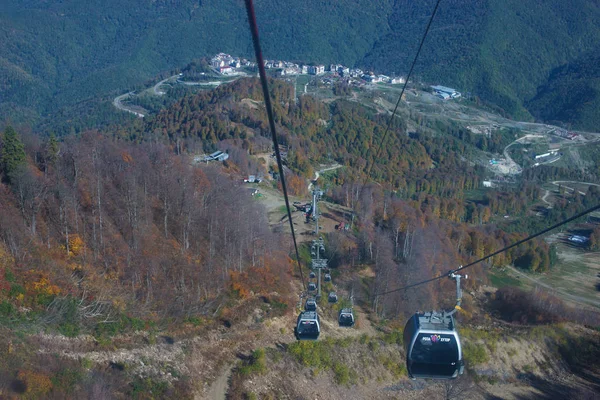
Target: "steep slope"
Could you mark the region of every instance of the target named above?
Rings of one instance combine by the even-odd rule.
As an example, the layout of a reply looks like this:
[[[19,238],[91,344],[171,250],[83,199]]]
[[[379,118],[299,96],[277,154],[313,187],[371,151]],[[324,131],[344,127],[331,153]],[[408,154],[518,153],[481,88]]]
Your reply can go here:
[[[534,97],[537,86],[545,82],[552,68],[563,64],[595,46],[600,39],[600,7],[597,2],[578,0],[568,3],[556,0],[542,2],[510,0],[504,2],[452,0],[442,1],[415,72],[428,81],[437,81],[471,91],[482,98],[498,105],[510,114],[520,117],[527,117],[522,107],[522,100]],[[401,0],[395,3],[394,12],[390,17],[391,32],[381,37],[363,62],[377,70],[402,72],[407,71],[435,2],[431,0],[416,3],[406,0]]]
[[[64,105],[71,105],[85,98],[128,87],[163,71],[183,65],[193,59],[224,51],[242,55],[252,55],[251,46],[243,3],[231,0],[220,1],[210,0],[157,1],[139,0],[128,2],[117,0],[80,2],[76,1],[7,0],[0,3],[0,72],[4,78],[0,83],[2,116],[11,115],[13,110],[23,107],[47,114]],[[371,47],[391,8],[391,1],[370,2],[365,0],[355,0],[350,4],[331,6],[325,3],[309,5],[290,1],[257,3],[257,13],[262,32],[264,53],[268,57],[321,61],[338,60],[352,64]]]
[[[17,121],[32,121],[91,97],[129,88],[163,71],[179,67],[194,59],[223,51],[244,56],[253,56],[243,3],[235,0],[130,1],[116,0],[82,2],[77,1],[5,0],[0,6],[0,118],[8,116]],[[593,49],[600,40],[600,4],[591,0],[560,1],[508,0],[500,3],[487,0],[444,0],[441,4],[415,73],[427,81],[456,86],[499,106],[512,116],[531,119],[522,102],[534,97],[539,86],[544,85],[553,69],[570,62]],[[434,4],[434,0],[415,2],[407,0],[356,0],[340,2],[303,2],[266,0],[256,3],[265,56],[305,62],[335,62],[366,67],[384,73],[406,74]]]
[[[549,121],[554,120],[563,122],[580,129],[597,130],[600,125],[600,116],[597,112],[600,108],[600,55],[596,51],[579,59],[572,63],[564,65],[553,70],[548,82],[538,88],[537,95],[526,105],[537,118]]]

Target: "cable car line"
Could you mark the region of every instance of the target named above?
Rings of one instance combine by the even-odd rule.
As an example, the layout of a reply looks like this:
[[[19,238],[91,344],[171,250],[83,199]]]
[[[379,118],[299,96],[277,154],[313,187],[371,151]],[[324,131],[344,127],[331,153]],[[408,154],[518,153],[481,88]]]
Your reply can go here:
[[[437,0],[436,4],[429,20],[425,31],[408,73],[397,102],[391,116],[390,117],[386,126],[382,139],[379,144],[375,157],[368,170],[366,176],[366,180],[370,175],[371,171],[375,163],[375,160],[379,159],[380,153],[382,149],[389,131],[389,129],[394,118],[408,84],[410,78],[419,56],[435,16],[441,0]]]
[[[253,41],[254,48],[262,86],[267,114],[271,131],[273,144],[280,176],[289,223],[301,278],[304,292],[306,289],[306,285],[300,261],[300,257],[293,224],[291,212],[285,180],[285,176],[277,138],[275,125],[271,101],[268,89],[268,85],[260,43],[257,23],[253,4],[253,0],[245,0],[249,23]]]
[[[457,304],[451,312],[443,312],[417,313],[410,318],[404,330],[404,339],[408,374],[412,379],[421,378],[435,378],[452,379],[463,373],[464,365],[460,340],[453,317],[454,312],[459,309],[462,295],[459,271],[463,270],[529,241],[592,212],[600,209],[600,205],[597,205],[492,253],[468,264],[449,271],[445,274],[418,282],[399,288],[374,294],[368,297],[372,298],[402,291],[448,277],[456,280],[457,290]],[[254,8],[252,0],[245,0],[249,23],[270,127],[277,163],[280,173],[285,203],[304,292],[306,293],[306,285],[300,262],[300,257],[292,219],[283,166],[278,143],[272,107],[261,48]],[[314,303],[306,301],[304,310],[298,317],[294,332],[297,340],[317,340],[320,333],[320,320]],[[437,0],[423,36],[401,92],[378,147],[376,155],[366,174],[365,183],[371,173],[375,160],[379,157],[393,121],[427,36],[441,0]],[[349,313],[342,319],[343,313],[339,313],[339,325],[353,323],[352,309],[348,309]],[[332,291],[328,297],[329,302],[337,302],[337,295]]]
[[[556,228],[566,224],[583,216],[590,213],[600,209],[600,204],[599,204],[578,214],[567,219],[552,226],[541,231],[504,248],[493,253],[478,260],[472,262],[466,265],[461,267],[455,271],[450,272],[456,272],[469,267],[510,249],[544,234]]]
[[[381,296],[396,292],[406,290],[418,286],[447,277],[449,277],[453,274],[463,270],[488,259],[494,256],[507,251],[512,248],[527,242],[546,233],[592,212],[600,210],[600,204],[599,204],[565,220],[564,220],[514,243],[499,250],[483,257],[464,266],[449,271],[445,274],[419,282],[395,289],[371,295],[370,298],[374,298],[378,296]]]

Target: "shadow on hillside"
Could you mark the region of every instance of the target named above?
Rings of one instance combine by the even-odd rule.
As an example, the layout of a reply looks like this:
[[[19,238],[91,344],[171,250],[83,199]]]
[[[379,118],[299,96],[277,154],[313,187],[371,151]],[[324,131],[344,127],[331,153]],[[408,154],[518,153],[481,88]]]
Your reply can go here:
[[[543,400],[566,399],[590,400],[597,399],[597,391],[599,387],[593,384],[589,386],[576,386],[575,381],[571,385],[553,380],[546,380],[529,373],[523,373],[518,376],[522,383],[533,388],[540,392],[529,395],[515,395],[515,399],[526,400]],[[494,396],[485,397],[490,400],[499,398]]]
[[[560,356],[559,362],[565,366],[567,370],[562,375],[562,379],[550,376],[540,377],[530,373],[517,372],[517,377],[523,384],[537,389],[541,394],[517,395],[517,399],[529,400],[538,399],[581,399],[585,400],[592,399],[597,399],[600,392],[600,344],[595,340],[596,334],[591,337],[571,337],[560,343],[557,349]],[[488,396],[487,399],[496,399]]]

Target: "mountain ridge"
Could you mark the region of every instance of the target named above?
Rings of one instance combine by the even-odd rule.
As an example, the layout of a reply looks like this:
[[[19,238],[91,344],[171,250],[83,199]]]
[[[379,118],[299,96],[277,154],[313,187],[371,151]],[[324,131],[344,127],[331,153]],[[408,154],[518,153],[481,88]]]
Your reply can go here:
[[[179,2],[136,0],[125,7],[121,0],[80,4],[72,0],[62,2],[34,0],[24,2],[7,0],[0,8],[0,72],[6,78],[0,84],[0,116],[35,124],[43,117],[91,96],[106,95],[138,84],[162,72],[175,69],[195,59],[222,51],[252,57],[251,41],[247,29],[245,11],[239,2],[227,0],[221,2],[184,0]],[[576,0],[567,4],[554,0],[539,4],[532,0],[506,2],[447,0],[441,4],[415,70],[416,79],[456,86],[498,106],[515,118],[534,119],[525,107],[541,86],[546,84],[552,70],[575,60],[593,49],[600,40],[600,6],[589,0]],[[325,63],[337,62],[352,66],[359,66],[390,74],[406,74],[434,5],[434,0],[416,3],[406,0],[369,2],[365,0],[355,0],[345,5],[265,1],[255,4],[265,57]],[[586,114],[573,120],[575,124],[588,125]]]

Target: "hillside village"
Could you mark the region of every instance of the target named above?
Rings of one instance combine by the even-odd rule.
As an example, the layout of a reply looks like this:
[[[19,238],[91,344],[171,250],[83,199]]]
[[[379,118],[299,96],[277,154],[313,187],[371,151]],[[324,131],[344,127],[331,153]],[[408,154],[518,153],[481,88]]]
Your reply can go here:
[[[327,66],[322,64],[313,65],[311,64],[301,64],[287,61],[277,60],[265,60],[265,68],[271,70],[278,70],[276,75],[283,76],[306,75],[323,75],[326,73],[334,74],[340,77],[358,79],[370,83],[378,83],[401,84],[405,83],[405,77],[390,77],[382,74],[377,75],[369,71],[364,71],[358,68],[350,68],[340,64],[331,64]],[[224,75],[237,75],[241,74],[243,69],[255,69],[257,64],[246,59],[229,55],[230,54],[220,53],[210,59],[210,67],[217,73]]]

